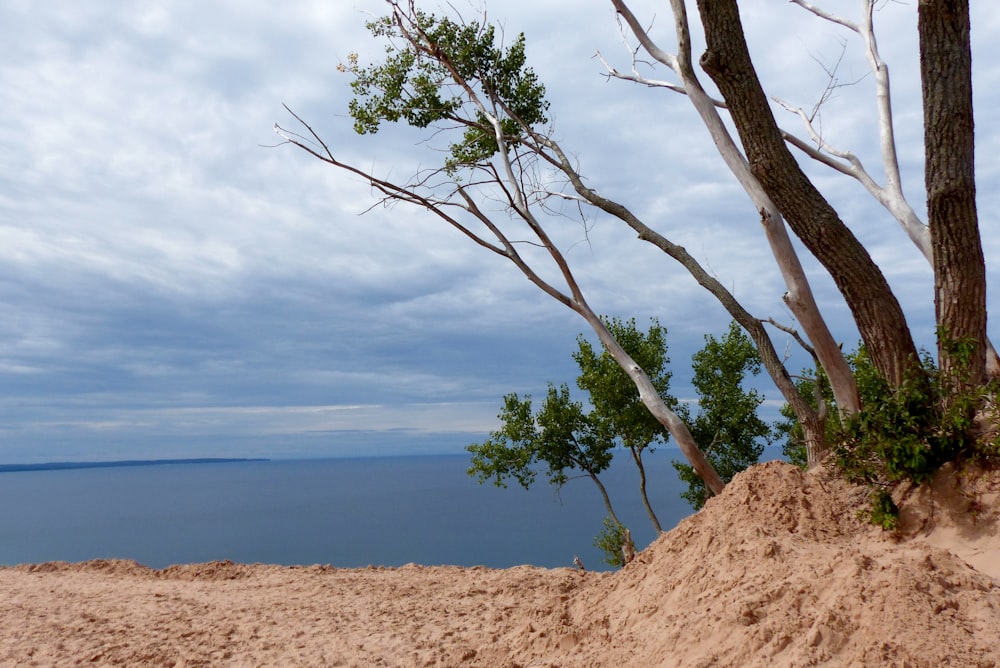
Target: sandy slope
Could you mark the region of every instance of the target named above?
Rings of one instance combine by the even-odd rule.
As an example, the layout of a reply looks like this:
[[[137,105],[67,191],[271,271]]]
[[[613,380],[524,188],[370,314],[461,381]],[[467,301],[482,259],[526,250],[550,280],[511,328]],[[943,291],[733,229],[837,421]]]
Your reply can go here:
[[[825,475],[807,475],[787,465],[772,462],[743,473],[699,514],[687,519],[616,574],[528,568],[500,569],[408,566],[397,569],[290,568],[222,563],[180,566],[155,572],[127,561],[32,565],[0,569],[0,666],[53,665],[266,666],[855,666],[1000,666],[1000,540],[997,536],[999,476],[982,477],[974,485],[948,470],[931,489],[910,492],[902,537],[893,538],[855,519],[859,492]]]

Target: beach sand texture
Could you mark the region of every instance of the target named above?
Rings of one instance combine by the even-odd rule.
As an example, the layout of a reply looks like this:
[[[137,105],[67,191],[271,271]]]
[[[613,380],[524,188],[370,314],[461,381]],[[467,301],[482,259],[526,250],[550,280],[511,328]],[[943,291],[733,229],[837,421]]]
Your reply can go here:
[[[176,566],[157,571],[126,561],[39,564],[0,568],[0,666],[466,666],[499,667],[922,666],[1000,666],[1000,476],[941,472],[932,487],[908,492],[899,535],[888,534],[856,519],[865,493],[823,472],[809,474],[775,461],[740,474],[720,497],[664,535],[625,568],[613,574],[521,567],[506,570],[408,565],[400,568],[339,569],[326,566],[294,567],[216,563]]]

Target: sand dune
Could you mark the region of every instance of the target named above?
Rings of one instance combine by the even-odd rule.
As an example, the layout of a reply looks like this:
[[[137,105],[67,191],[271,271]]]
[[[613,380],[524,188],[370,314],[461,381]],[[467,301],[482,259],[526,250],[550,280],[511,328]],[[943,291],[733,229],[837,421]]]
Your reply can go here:
[[[722,495],[658,540],[626,568],[612,574],[521,567],[504,570],[410,565],[400,568],[341,569],[319,566],[295,568],[221,563],[177,566],[155,572],[128,561],[36,564],[0,569],[0,666],[105,665],[152,666],[480,666],[487,667],[700,666],[1000,666],[1000,551],[997,474],[962,476],[948,469],[931,488],[907,492],[902,532],[892,536],[859,521],[855,515],[864,494],[825,474],[806,474],[786,464],[769,463],[740,474]]]

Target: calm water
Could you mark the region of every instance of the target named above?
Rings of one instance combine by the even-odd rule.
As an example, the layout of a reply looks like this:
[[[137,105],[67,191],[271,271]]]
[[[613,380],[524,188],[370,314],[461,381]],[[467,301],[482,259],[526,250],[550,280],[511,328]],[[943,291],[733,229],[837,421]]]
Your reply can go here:
[[[146,467],[0,473],[0,564],[102,558],[130,558],[155,568],[177,563],[223,560],[288,564],[331,564],[342,567],[415,563],[507,567],[525,563],[548,567],[569,566],[577,554],[589,569],[605,568],[592,539],[600,531],[604,513],[597,489],[589,479],[572,480],[557,493],[541,479],[531,491],[481,486],[466,474],[468,455],[192,464]],[[619,516],[631,527],[637,545],[646,546],[655,536],[638,498],[636,470],[624,454],[604,477]],[[669,462],[678,452],[661,450],[648,457],[649,495],[665,529],[672,527],[691,510],[679,497],[682,486]]]

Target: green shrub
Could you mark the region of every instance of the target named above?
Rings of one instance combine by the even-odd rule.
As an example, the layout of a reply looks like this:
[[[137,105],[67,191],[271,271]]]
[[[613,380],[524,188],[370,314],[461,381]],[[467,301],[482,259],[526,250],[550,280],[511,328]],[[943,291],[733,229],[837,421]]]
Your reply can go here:
[[[625,561],[623,549],[626,541],[630,539],[625,526],[610,517],[605,517],[602,530],[595,539],[593,544],[604,553],[602,562],[613,567],[619,568],[625,566]]]
[[[984,388],[975,388],[964,392],[953,392],[945,383],[930,357],[925,355],[921,364],[921,370],[910,374],[899,388],[893,389],[876,373],[865,350],[861,348],[852,358],[863,408],[859,413],[844,421],[835,448],[838,464],[850,481],[869,483],[911,481],[919,484],[925,481],[944,463],[974,452],[976,444],[970,433],[976,406],[985,399]]]
[[[891,531],[896,529],[898,525],[899,508],[893,500],[890,492],[885,489],[880,489],[873,492],[871,496],[871,508],[868,514],[869,521],[885,530]]]
[[[863,409],[855,415],[842,420],[821,372],[804,372],[797,383],[804,396],[813,401],[816,394],[822,396],[831,406],[826,424],[826,437],[832,445],[836,465],[848,481],[870,486],[872,504],[867,516],[873,523],[887,529],[893,529],[898,511],[888,491],[899,482],[925,483],[944,463],[971,459],[1000,464],[1000,434],[986,440],[976,433],[975,417],[978,410],[991,410],[996,420],[997,383],[977,387],[963,381],[972,347],[942,338],[942,346],[947,348],[958,365],[949,375],[941,372],[930,355],[924,351],[918,368],[914,369],[898,388],[893,388],[880,376],[863,346],[847,357],[854,373]],[[788,406],[781,410],[786,419],[777,429],[787,437],[783,450],[792,462],[805,466],[805,448],[801,428]],[[814,392],[818,381],[822,392]]]

